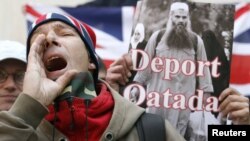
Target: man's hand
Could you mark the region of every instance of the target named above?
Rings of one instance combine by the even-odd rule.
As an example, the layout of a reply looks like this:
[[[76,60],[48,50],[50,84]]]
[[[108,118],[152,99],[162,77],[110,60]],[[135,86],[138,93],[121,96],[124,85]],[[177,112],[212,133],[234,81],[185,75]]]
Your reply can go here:
[[[233,124],[250,124],[250,120],[249,105],[249,99],[241,94],[239,92],[232,88],[228,88],[224,90],[219,97],[219,100],[222,101],[222,102],[219,107],[219,111],[221,112],[222,116],[223,117],[227,117],[228,114],[230,120],[232,120]]]
[[[132,61],[130,54],[124,54],[123,56],[111,64],[107,71],[106,80],[111,86],[113,88],[118,91],[119,89],[119,85],[124,85],[130,80],[128,79],[131,75],[131,72],[130,72],[132,69],[133,68]]]
[[[29,55],[28,56],[28,61],[27,70],[24,78],[23,93],[24,93],[30,96],[38,101],[43,105],[46,106],[52,103],[55,98],[59,95],[64,88],[69,82],[76,73],[76,72],[77,71],[73,70],[68,71],[61,76],[55,81],[51,80],[46,76],[44,64],[42,60],[44,52],[44,47],[45,37],[43,34],[39,35],[38,35],[31,46]]]

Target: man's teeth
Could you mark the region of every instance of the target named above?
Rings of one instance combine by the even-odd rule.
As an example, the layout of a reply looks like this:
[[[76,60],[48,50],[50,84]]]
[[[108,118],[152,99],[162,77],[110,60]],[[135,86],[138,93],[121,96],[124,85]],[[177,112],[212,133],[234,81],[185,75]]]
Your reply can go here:
[[[49,63],[51,60],[59,58],[58,56],[52,56],[54,57],[50,57],[48,60]]]

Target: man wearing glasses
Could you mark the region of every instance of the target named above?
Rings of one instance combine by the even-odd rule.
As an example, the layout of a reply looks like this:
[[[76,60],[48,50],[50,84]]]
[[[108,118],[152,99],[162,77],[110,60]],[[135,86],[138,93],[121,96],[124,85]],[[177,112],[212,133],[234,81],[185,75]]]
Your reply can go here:
[[[13,41],[0,41],[0,111],[5,110],[9,110],[12,105],[21,91],[22,91],[23,79],[25,73],[26,65],[26,47],[23,45],[17,42]]]

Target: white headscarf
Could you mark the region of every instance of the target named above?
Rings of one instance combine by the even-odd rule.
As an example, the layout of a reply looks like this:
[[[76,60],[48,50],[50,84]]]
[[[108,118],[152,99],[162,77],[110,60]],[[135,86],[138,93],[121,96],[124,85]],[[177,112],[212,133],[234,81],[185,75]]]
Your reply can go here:
[[[138,23],[135,28],[134,33],[131,38],[131,45],[133,49],[137,49],[136,48],[138,44],[139,43],[143,41],[145,37],[145,29],[143,24],[142,23]],[[135,39],[135,33],[138,32],[140,33],[140,39],[137,41],[135,41],[134,37]]]

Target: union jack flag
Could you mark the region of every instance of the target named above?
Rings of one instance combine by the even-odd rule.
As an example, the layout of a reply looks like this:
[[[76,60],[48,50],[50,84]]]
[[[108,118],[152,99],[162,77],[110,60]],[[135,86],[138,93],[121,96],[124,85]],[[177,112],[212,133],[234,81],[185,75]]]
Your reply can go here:
[[[35,19],[41,15],[49,12],[53,12],[72,16],[78,19],[83,21],[91,26],[94,30],[96,34],[97,38],[97,42],[96,51],[99,56],[103,59],[106,66],[108,67],[112,62],[120,57],[120,56],[128,51],[129,42],[132,28],[134,11],[134,7],[130,6],[124,7],[113,7],[115,8],[105,7],[102,8],[98,7],[62,7],[52,6],[34,3],[35,4],[25,4],[25,16],[27,21],[28,29]]]
[[[233,50],[232,54],[231,71],[230,82],[230,86],[236,88],[238,91],[247,96],[250,97],[250,4],[248,3],[241,3],[236,5],[236,9],[234,27],[234,35]]]

